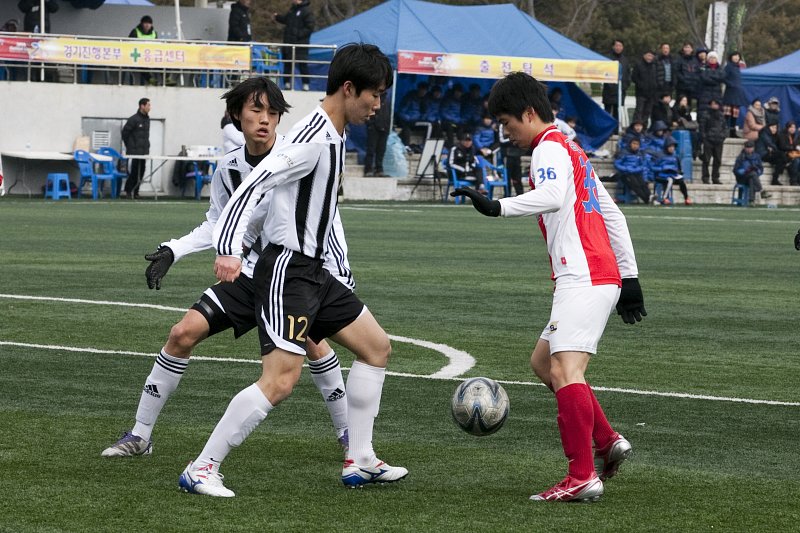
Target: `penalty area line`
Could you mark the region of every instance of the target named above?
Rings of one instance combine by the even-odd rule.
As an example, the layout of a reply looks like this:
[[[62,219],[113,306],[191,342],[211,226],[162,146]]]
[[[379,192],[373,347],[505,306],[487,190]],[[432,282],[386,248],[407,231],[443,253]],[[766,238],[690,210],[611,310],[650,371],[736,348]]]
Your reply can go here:
[[[800,407],[800,402],[791,402],[705,395],[684,393],[631,389],[612,387],[592,386],[593,390],[643,396],[651,396],[684,399],[777,406]],[[64,346],[0,341],[0,346],[10,346],[44,350],[63,351],[104,355],[114,355],[137,356],[155,358],[157,354],[140,352]],[[442,381],[461,381],[465,378],[431,375],[420,375],[411,373],[387,371],[386,375],[396,377]],[[192,356],[193,360],[212,362],[258,364],[260,360],[238,358],[199,356]],[[503,385],[542,386],[544,384],[524,381],[502,380],[495,380]],[[342,367],[343,370],[349,370],[349,367]]]

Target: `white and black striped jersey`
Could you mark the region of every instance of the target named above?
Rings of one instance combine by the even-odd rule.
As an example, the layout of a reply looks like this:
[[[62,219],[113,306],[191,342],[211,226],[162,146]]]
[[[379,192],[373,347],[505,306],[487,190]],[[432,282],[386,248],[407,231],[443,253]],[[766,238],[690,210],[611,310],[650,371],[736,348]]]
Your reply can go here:
[[[254,169],[246,160],[244,146],[231,151],[220,160],[212,178],[210,186],[210,202],[205,221],[185,236],[161,243],[172,250],[176,261],[189,254],[213,248],[213,230],[223,210],[235,191]],[[337,211],[334,222],[325,250],[324,267],[349,288],[354,289],[355,285],[347,256],[347,246],[342,225]],[[243,239],[250,249],[254,243],[261,234],[264,219],[272,203],[270,191],[259,204],[251,220],[253,223]],[[252,250],[242,263],[242,274],[252,278],[254,265],[258,259],[257,250]],[[273,151],[285,141],[284,137],[278,135]]]
[[[337,192],[344,165],[344,138],[340,136],[324,110],[318,106],[314,111],[294,126],[286,136],[285,141],[257,166],[237,190],[223,211],[214,230],[214,242],[218,255],[237,256],[241,254],[241,244],[251,219],[265,193],[272,190],[273,196],[263,226],[262,236],[272,243],[313,258],[322,258],[326,248],[334,217],[337,212]]]

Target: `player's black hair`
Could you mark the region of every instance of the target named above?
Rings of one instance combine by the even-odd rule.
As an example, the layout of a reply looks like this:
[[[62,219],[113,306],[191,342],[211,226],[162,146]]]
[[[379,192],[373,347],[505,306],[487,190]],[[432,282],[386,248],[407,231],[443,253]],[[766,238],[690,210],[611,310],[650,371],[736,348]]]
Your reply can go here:
[[[337,51],[330,65],[327,81],[326,95],[334,95],[347,80],[355,86],[357,96],[365,89],[388,89],[393,84],[391,63],[386,55],[375,45],[362,43],[351,43],[344,46]]]
[[[150,98],[146,98],[142,97],[138,102],[139,107],[145,105],[150,102]]]
[[[269,107],[277,111],[281,117],[291,107],[285,100],[282,92],[275,82],[266,77],[253,77],[243,81],[222,95],[221,99],[226,100],[226,108],[235,127],[241,131],[241,123],[239,117],[245,105],[250,101],[259,102],[266,96]]]
[[[531,107],[544,123],[553,122],[554,118],[546,92],[545,86],[530,75],[522,72],[514,72],[499,80],[494,84],[489,94],[488,105],[489,111],[495,116],[504,113],[512,115],[521,120],[524,112]]]

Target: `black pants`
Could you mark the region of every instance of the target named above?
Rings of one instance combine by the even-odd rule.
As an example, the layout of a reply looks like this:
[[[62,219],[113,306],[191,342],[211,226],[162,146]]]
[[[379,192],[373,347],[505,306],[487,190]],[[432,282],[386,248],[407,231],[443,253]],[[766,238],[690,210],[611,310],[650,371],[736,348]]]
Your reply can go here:
[[[634,174],[632,173],[617,173],[612,179],[616,179],[619,184],[623,184],[646,204],[649,203],[650,197],[650,190],[648,185],[641,173]]]
[[[383,173],[383,162],[385,154],[389,132],[380,130],[367,126],[367,132],[366,143],[365,174],[375,171],[378,175]]]
[[[146,159],[132,159],[131,165],[128,177],[126,181],[124,189],[128,197],[134,196],[138,196],[139,192],[139,187],[145,172],[146,164]]]
[[[755,194],[761,192],[763,188],[760,180],[760,176],[755,170],[751,170],[743,176],[736,175],[736,181],[738,184],[742,184],[750,188],[751,193],[750,197],[752,201],[755,196]]]
[[[787,164],[787,157],[784,152],[778,151],[774,151],[762,157],[762,161],[770,163],[773,165],[773,176],[771,184],[774,185],[780,185],[778,178],[783,172]]]
[[[293,73],[293,66],[296,65],[302,76],[302,84],[309,84],[308,69],[308,63],[305,62],[308,60],[308,49],[300,47],[294,49],[294,58],[296,62],[292,62],[292,47],[282,47],[282,59],[284,66],[285,84],[291,83],[291,77]]]
[[[524,192],[522,180],[522,174],[521,161],[520,150],[515,147],[509,148],[511,149],[502,148],[503,160],[508,174],[509,180],[514,189],[516,195],[520,195]]]
[[[634,115],[634,119],[638,119],[642,121],[645,126],[647,126],[649,120],[655,103],[656,103],[656,99],[654,95],[636,95],[636,106]]]
[[[609,114],[614,118],[618,120],[619,120],[619,108],[618,104],[614,103],[613,104],[605,103],[604,104],[604,108],[605,112]]]
[[[703,183],[709,183],[709,161],[713,158],[712,168],[710,176],[713,183],[718,184],[720,183],[720,168],[722,160],[723,143],[722,141],[714,142],[707,140],[703,140],[702,165],[702,179]]]

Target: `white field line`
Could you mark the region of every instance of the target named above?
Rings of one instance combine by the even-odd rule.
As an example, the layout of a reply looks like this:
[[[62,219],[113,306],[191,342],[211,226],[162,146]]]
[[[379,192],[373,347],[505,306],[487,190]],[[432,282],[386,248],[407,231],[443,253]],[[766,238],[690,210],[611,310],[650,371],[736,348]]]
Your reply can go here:
[[[475,360],[469,353],[445,345],[417,339],[392,335],[388,335],[390,339],[394,341],[413,344],[439,352],[449,360],[448,364],[432,375],[438,378],[454,378],[470,370],[475,364]],[[47,297],[23,295],[0,294],[0,298],[42,301],[54,301],[58,302],[117,306],[146,308],[185,313],[187,309],[181,308],[148,304],[66,298]]]
[[[605,387],[592,385],[593,390],[645,396],[652,396],[696,400],[715,401],[778,406],[800,407],[800,402],[791,402],[705,395],[620,388],[614,387]],[[0,341],[0,346],[11,346],[42,350],[63,351],[104,355],[112,355],[137,356],[155,358],[157,354],[128,351],[112,350],[105,350],[92,348]],[[457,382],[463,379],[458,377],[446,377],[434,375],[419,375],[410,373],[387,371],[386,374],[390,376],[407,378]],[[211,362],[257,364],[261,362],[256,359],[251,359],[199,356],[192,356],[192,360]],[[540,383],[506,380],[497,380],[500,384],[507,385],[534,386],[544,386]],[[349,367],[342,367],[343,370],[349,370]]]

